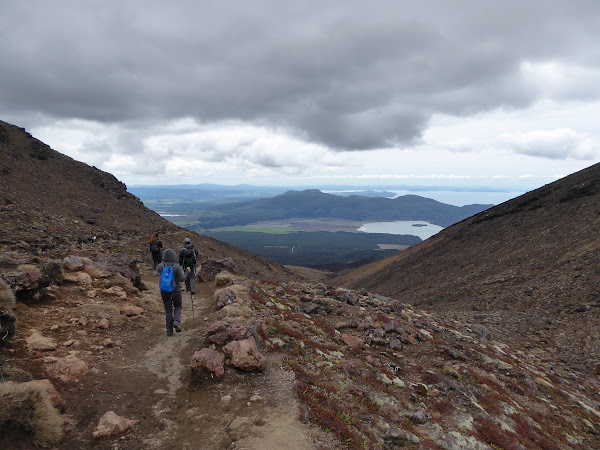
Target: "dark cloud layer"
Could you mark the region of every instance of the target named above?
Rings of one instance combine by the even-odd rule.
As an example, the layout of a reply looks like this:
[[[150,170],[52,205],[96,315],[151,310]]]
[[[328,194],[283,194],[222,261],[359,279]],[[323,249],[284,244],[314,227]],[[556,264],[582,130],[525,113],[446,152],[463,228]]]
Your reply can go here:
[[[79,118],[109,123],[194,117],[200,122],[239,121],[279,128],[305,140],[344,150],[371,149],[416,142],[433,114],[471,115],[497,108],[522,108],[548,94],[540,86],[523,75],[522,65],[551,62],[596,71],[600,63],[600,1],[547,2],[542,0],[514,1],[393,1],[283,2],[279,0],[246,2],[204,1],[144,1],[110,2],[94,0],[85,2],[28,0],[0,2],[0,113],[14,116],[36,114],[53,118]],[[600,92],[593,80],[588,84],[565,87],[559,94],[564,98],[597,98]]]

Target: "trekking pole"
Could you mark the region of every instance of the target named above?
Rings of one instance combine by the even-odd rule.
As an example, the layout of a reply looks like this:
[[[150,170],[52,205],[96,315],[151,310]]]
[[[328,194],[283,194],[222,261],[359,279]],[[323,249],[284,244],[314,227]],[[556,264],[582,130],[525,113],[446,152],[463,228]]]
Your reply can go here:
[[[192,294],[190,290],[190,295],[192,307],[193,318],[195,317],[194,310],[193,294]]]

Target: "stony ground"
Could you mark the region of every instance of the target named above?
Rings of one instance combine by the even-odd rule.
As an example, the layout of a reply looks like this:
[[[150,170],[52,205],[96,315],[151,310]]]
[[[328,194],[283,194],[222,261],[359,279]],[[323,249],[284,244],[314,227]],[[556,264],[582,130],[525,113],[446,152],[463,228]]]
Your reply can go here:
[[[69,430],[59,448],[116,448],[139,449],[159,448],[256,449],[288,447],[302,449],[316,448],[312,437],[320,431],[300,422],[296,397],[293,393],[293,373],[282,365],[280,356],[272,355],[268,360],[268,369],[261,373],[243,373],[230,366],[223,380],[218,380],[208,374],[192,373],[189,364],[192,354],[206,345],[206,328],[215,318],[214,283],[201,283],[192,304],[189,294],[184,297],[182,333],[166,336],[157,278],[146,268],[143,278],[149,289],[132,301],[144,307],[145,314],[127,319],[105,331],[95,328],[96,320],[80,286],[67,285],[60,288],[59,299],[51,304],[19,304],[18,311],[20,332],[8,348],[4,348],[0,356],[6,363],[27,371],[37,378],[46,378],[42,357],[76,354],[88,363],[92,371],[74,383],[52,380],[66,404],[65,414],[70,420]],[[101,416],[110,409],[123,417],[141,422],[128,433],[113,439],[92,440],[92,434]],[[50,352],[30,352],[25,341],[29,330],[35,326],[43,335],[64,343],[74,342]],[[10,440],[10,445],[16,448],[28,448],[33,445],[30,438]],[[101,345],[107,338],[114,342],[106,348]],[[81,325],[80,317],[90,317],[86,325]],[[101,301],[105,306],[116,301]]]
[[[374,448],[598,448],[600,444],[600,382],[534,351],[521,351],[496,338],[484,324],[428,314],[396,300],[360,291],[350,291],[313,283],[260,281],[232,274],[223,288],[232,290],[236,301],[218,309],[214,282],[199,283],[192,312],[190,297],[184,297],[183,332],[166,337],[157,283],[148,266],[142,266],[143,283],[149,288],[124,298],[89,294],[93,286],[68,282],[52,289],[54,301],[18,304],[19,333],[0,355],[4,363],[26,371],[36,379],[49,378],[65,402],[66,433],[58,448],[148,449],[153,448],[259,449],[284,447],[296,449]],[[258,326],[257,338],[269,364],[263,372],[243,372],[226,362],[224,378],[218,379],[207,371],[193,371],[188,364],[194,352],[209,345],[220,352],[220,346],[212,344],[209,326],[217,321]],[[84,375],[66,382],[48,372],[47,358],[72,354],[85,361],[91,370]],[[101,418],[108,411],[139,422],[128,431],[99,439],[91,437]],[[99,311],[116,310],[126,303],[145,309],[142,315],[111,317],[109,329],[98,329]],[[33,328],[60,344],[53,350],[32,350],[26,341]],[[31,435],[3,436],[12,448],[29,448],[34,444]]]

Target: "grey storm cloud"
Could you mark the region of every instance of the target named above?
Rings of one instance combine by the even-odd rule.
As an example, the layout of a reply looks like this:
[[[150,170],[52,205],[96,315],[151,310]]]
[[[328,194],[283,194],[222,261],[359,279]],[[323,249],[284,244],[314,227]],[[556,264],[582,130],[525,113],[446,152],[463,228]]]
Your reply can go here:
[[[29,0],[0,2],[0,113],[16,117],[30,114],[59,119],[77,118],[108,123],[167,120],[190,116],[200,123],[237,121],[281,129],[301,139],[341,150],[375,149],[417,142],[431,117],[436,114],[464,116],[500,108],[522,108],[542,97],[542,89],[522,75],[522,63],[558,62],[597,71],[600,60],[600,1],[547,2],[542,0],[516,1],[381,1],[283,2],[279,0],[258,0],[253,2],[132,0],[125,2],[88,1],[82,2]],[[573,89],[572,98],[597,98],[600,92],[596,83]],[[559,95],[568,98],[572,91],[565,89]]]

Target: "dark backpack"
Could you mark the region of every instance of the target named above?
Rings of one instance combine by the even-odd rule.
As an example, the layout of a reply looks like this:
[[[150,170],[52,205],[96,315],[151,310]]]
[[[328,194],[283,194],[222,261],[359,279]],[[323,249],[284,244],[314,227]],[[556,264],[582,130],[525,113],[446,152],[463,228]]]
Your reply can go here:
[[[189,268],[193,268],[196,264],[197,262],[194,248],[184,248],[183,255],[183,268],[185,269],[189,267]]]
[[[150,244],[150,249],[151,253],[159,253],[160,249],[159,251],[158,243],[155,241]]]
[[[159,287],[161,291],[170,293],[175,290],[174,284],[174,280],[173,265],[164,265],[161,274],[159,283]]]

